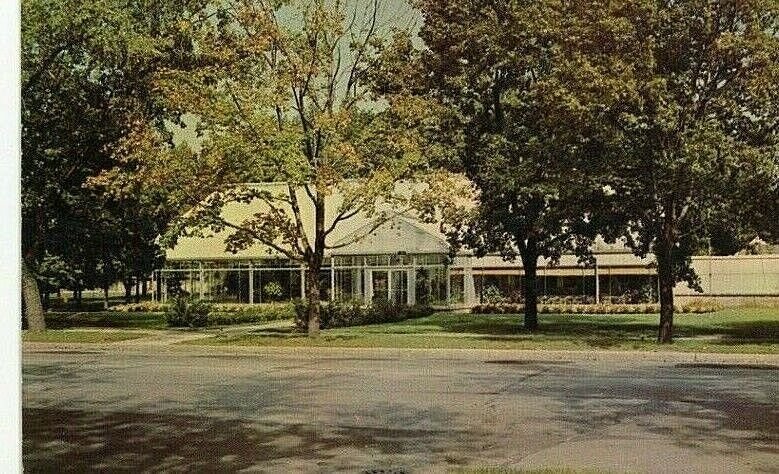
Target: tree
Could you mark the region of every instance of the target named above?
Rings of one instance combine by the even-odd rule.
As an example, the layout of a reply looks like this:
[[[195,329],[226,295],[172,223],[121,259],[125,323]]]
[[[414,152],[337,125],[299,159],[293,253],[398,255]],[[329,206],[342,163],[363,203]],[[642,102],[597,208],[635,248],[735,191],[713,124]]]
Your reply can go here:
[[[507,259],[522,258],[525,309],[524,324],[529,331],[537,328],[537,267],[539,256],[558,260],[562,252],[573,250],[585,258],[599,223],[593,212],[596,206],[608,204],[609,194],[605,192],[596,156],[603,152],[600,134],[590,110],[574,101],[560,83],[562,73],[571,72],[565,57],[559,53],[561,29],[556,27],[565,19],[554,2],[478,1],[443,2],[422,0],[417,3],[424,19],[419,35],[425,44],[415,56],[408,40],[395,48],[395,56],[401,59],[395,73],[406,84],[414,84],[418,95],[432,97],[452,113],[443,120],[442,128],[451,138],[443,138],[458,147],[459,166],[478,189],[478,205],[469,216],[456,215],[457,219],[467,218],[450,228],[450,238],[456,244],[466,244],[480,255],[498,251]],[[414,74],[406,64],[412,64],[421,71],[413,81]]]
[[[83,186],[87,178],[113,166],[111,148],[127,131],[132,118],[142,118],[160,123],[167,117],[175,119],[175,112],[162,109],[151,90],[150,73],[172,62],[180,65],[188,60],[187,35],[178,28],[178,19],[202,17],[205,0],[170,0],[163,2],[128,2],[117,0],[67,0],[63,1],[25,0],[22,5],[22,243],[25,274],[34,276],[46,255],[60,257],[71,267],[90,273],[98,262],[115,259],[116,249],[105,245],[99,247],[105,252],[112,250],[112,255],[94,255],[96,239],[119,245],[124,240],[98,236],[102,226],[94,219],[94,209],[101,205],[101,197]],[[31,298],[40,292],[32,279],[26,287],[25,297]],[[28,315],[28,320],[43,320],[43,315]],[[28,301],[27,312],[41,306]]]
[[[375,49],[384,31],[380,23],[384,14],[378,1],[349,3],[339,1],[277,2],[258,0],[234,0],[216,4],[213,22],[187,26],[196,37],[199,67],[191,72],[173,68],[158,76],[157,84],[173,109],[192,112],[197,118],[197,143],[172,146],[141,122],[125,142],[123,157],[137,172],[119,173],[111,177],[138,182],[147,189],[178,187],[170,199],[182,207],[193,206],[170,226],[167,242],[172,244],[177,237],[226,230],[231,232],[225,243],[228,251],[239,251],[259,242],[280,256],[305,265],[309,336],[319,334],[320,294],[319,272],[323,265],[325,250],[346,246],[352,241],[334,243],[328,239],[339,226],[360,213],[372,219],[371,231],[393,216],[381,206],[389,201],[398,213],[413,206],[417,195],[396,193],[396,183],[403,179],[421,179],[427,170],[427,159],[415,132],[426,113],[416,100],[400,97],[371,95],[367,73],[377,67]],[[227,204],[260,201],[260,211],[240,223],[226,220],[220,210]],[[283,183],[283,193],[237,184],[269,181]],[[331,210],[327,197],[337,192],[344,200]],[[303,214],[312,208],[314,226],[308,227]],[[444,187],[446,182],[436,181],[436,189]]]
[[[605,111],[604,122],[616,134],[608,164],[613,173],[612,185],[620,199],[627,243],[638,256],[654,253],[658,269],[661,309],[658,342],[670,343],[673,331],[673,286],[681,280],[696,288],[697,277],[690,267],[690,256],[711,247],[729,253],[758,235],[775,239],[779,172],[777,131],[779,127],[779,56],[779,4],[774,1],[634,1],[575,4],[571,14],[582,19],[571,33],[566,49],[588,78],[589,87],[573,86],[577,91],[595,92],[586,98]]]

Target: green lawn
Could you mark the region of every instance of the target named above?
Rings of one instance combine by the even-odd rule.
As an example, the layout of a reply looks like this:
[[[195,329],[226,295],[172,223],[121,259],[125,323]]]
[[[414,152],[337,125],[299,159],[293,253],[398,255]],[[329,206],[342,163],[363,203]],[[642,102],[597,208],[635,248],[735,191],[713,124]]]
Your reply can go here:
[[[164,313],[130,312],[104,311],[96,311],[92,312],[46,312],[45,318],[48,329],[60,329],[92,327],[130,329],[163,329],[167,327]]]
[[[455,469],[449,472],[461,474],[594,474],[598,473],[603,474],[604,471],[586,470],[580,470],[568,468],[545,468],[525,470],[526,469],[518,469],[499,467],[485,467],[481,468],[464,468],[460,470]]]
[[[97,330],[93,331],[85,330],[45,330],[47,331],[35,332],[23,331],[22,340],[26,342],[65,343],[108,343],[140,338],[149,334],[138,331],[101,331]]]
[[[624,350],[767,353],[779,353],[779,309],[730,309],[708,314],[682,314],[675,317],[675,342],[672,346],[655,344],[658,315],[644,314],[612,315],[539,315],[540,329],[532,334],[522,329],[522,315],[477,315],[461,313],[438,313],[428,317],[386,324],[326,330],[320,338],[313,340],[290,329],[256,332],[238,336],[219,336],[191,342],[195,344],[279,346],[369,347],[424,348],[589,350],[593,349]]]

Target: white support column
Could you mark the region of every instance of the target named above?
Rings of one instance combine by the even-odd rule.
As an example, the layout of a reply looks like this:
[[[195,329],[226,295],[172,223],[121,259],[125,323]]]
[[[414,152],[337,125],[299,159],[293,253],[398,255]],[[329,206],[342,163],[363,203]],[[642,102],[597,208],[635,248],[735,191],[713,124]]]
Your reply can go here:
[[[305,266],[301,264],[300,268],[301,280],[301,299],[305,299],[306,295],[305,288],[306,287],[305,282]]]
[[[452,303],[451,298],[451,270],[449,265],[446,265],[445,269],[446,269],[445,273],[446,283],[446,302],[447,306],[451,306]]]
[[[595,286],[595,302],[596,304],[600,304],[600,291],[599,278],[598,265],[597,258],[595,258],[594,266]]]
[[[464,298],[464,302],[466,306],[473,306],[476,302],[476,294],[472,263],[469,258],[468,264],[464,265],[463,272]]]
[[[261,267],[257,270],[258,272],[258,277],[257,286],[260,291],[259,290],[258,295],[259,297],[257,302],[260,304],[263,302],[262,297],[263,299],[262,287],[263,289],[262,278],[262,267]]]
[[[203,301],[204,291],[204,273],[203,269],[202,262],[198,262],[199,266],[199,299]]]
[[[392,279],[392,275],[393,271],[391,270],[387,270],[387,299],[392,302],[393,300],[393,292]]]
[[[330,261],[330,300],[333,301],[335,300],[335,277],[334,268],[335,266],[334,261],[334,257],[331,256]]]
[[[416,304],[416,256],[412,256],[412,268],[407,270],[407,304],[412,305]]]
[[[364,272],[364,279],[365,277],[364,285],[365,291],[364,289],[365,294],[364,295],[366,304],[371,304],[373,297],[372,272],[372,269],[366,268]]]
[[[249,262],[249,304],[254,304],[254,273],[253,262]]]
[[[362,269],[352,269],[351,272],[352,290],[351,299],[354,300],[362,299],[363,295],[363,274]]]
[[[608,285],[608,291],[609,301],[611,304],[612,290],[612,273],[610,265],[608,268],[608,278],[609,282]]]

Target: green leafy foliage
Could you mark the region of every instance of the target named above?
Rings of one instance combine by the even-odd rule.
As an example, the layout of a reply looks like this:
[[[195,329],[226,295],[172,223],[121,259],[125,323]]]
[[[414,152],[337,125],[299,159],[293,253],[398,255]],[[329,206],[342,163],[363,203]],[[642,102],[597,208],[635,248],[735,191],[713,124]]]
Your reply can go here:
[[[171,327],[186,327],[193,328],[206,326],[208,323],[208,318],[212,309],[210,305],[203,301],[193,299],[188,297],[178,296],[170,305],[166,313],[166,318],[167,324]]]
[[[295,315],[294,306],[290,303],[237,304],[225,303],[209,303],[210,311],[207,318],[207,325],[223,325],[255,323],[289,319],[294,319]],[[160,312],[169,313],[181,301],[186,302],[191,301],[185,296],[180,296],[174,300],[174,304],[167,304],[147,302],[111,306],[111,311],[134,313],[145,313]]]
[[[226,325],[237,324],[260,323],[284,320],[293,320],[296,316],[294,305],[291,303],[269,303],[250,305],[234,305],[216,304],[212,306],[213,310],[209,316],[209,325]]]
[[[429,177],[426,143],[417,131],[426,111],[416,100],[387,94],[377,95],[368,86],[368,75],[383,59],[376,54],[377,37],[389,33],[380,20],[380,2],[365,5],[317,0],[311,2],[247,0],[214,2],[211,21],[181,20],[181,27],[191,38],[197,68],[171,66],[155,75],[154,83],[169,109],[194,115],[198,146],[186,144],[171,146],[167,136],[145,122],[134,126],[119,151],[127,169],[101,176],[108,183],[132,183],[149,190],[176,190],[166,195],[178,207],[188,207],[165,233],[164,242],[173,246],[180,236],[199,236],[223,231],[226,251],[237,252],[258,245],[274,255],[307,265],[311,276],[306,282],[312,333],[316,333],[320,291],[318,277],[326,250],[354,242],[401,211],[414,207],[416,198],[395,190],[398,180],[441,182]],[[332,239],[343,222],[359,214],[370,221],[365,233],[336,243]],[[239,219],[227,218],[221,211],[227,206],[255,203],[258,210]],[[273,191],[236,183],[279,183]],[[332,205],[327,197],[337,193],[343,198]]]
[[[499,304],[505,302],[506,298],[502,293],[499,288],[493,285],[489,285],[484,289],[482,297],[488,304],[493,305]]]
[[[174,0],[127,2],[120,0],[24,0],[22,4],[21,46],[22,100],[22,249],[25,263],[48,283],[44,289],[68,288],[77,291],[88,288],[106,288],[118,280],[147,275],[157,262],[158,247],[155,239],[171,216],[159,196],[141,195],[136,188],[118,194],[87,185],[90,178],[117,165],[114,154],[120,141],[137,122],[152,123],[163,131],[165,120],[177,122],[178,112],[163,106],[151,80],[155,72],[175,64],[186,68],[193,47],[180,23],[184,19],[192,20],[202,15],[209,0]],[[69,279],[51,280],[51,258],[58,258],[69,270]]]
[[[388,49],[387,55],[399,62],[380,86],[405,90],[410,94],[428,98],[444,109],[436,139],[450,145],[457,158],[450,166],[465,173],[476,188],[478,206],[470,212],[452,212],[446,223],[450,241],[457,247],[464,244],[478,254],[499,253],[506,259],[521,258],[525,273],[526,324],[530,330],[536,326],[536,270],[539,256],[557,260],[563,252],[574,251],[584,259],[589,258],[589,245],[602,226],[594,210],[610,206],[613,198],[603,190],[605,170],[599,157],[603,150],[596,110],[584,106],[563,89],[564,77],[571,69],[569,60],[561,50],[564,15],[557,2],[485,2],[424,0],[417,2],[424,19],[419,35],[425,43],[415,54],[411,38],[399,38]]]
[[[345,302],[333,301],[322,305],[322,310],[320,314],[320,324],[323,329],[386,323],[427,316],[433,313],[432,307],[424,305],[398,305],[387,301],[379,300],[367,306],[358,301],[351,301]],[[296,327],[301,330],[306,329],[308,322],[307,303],[303,300],[295,300]]]
[[[602,156],[612,176],[609,185],[620,202],[610,213],[611,221],[638,256],[654,253],[658,266],[662,315],[658,339],[669,343],[672,338],[674,284],[681,281],[698,290],[698,278],[690,266],[690,256],[700,251],[735,252],[757,236],[770,239],[777,226],[779,203],[779,94],[773,84],[779,83],[779,38],[776,34],[779,6],[775,1],[738,2],[734,1],[711,2],[695,1],[664,2],[640,1],[573,4],[568,17],[567,36],[563,49],[574,64],[561,87],[585,107],[602,111],[598,121],[609,138]]]
[[[263,294],[266,299],[272,301],[277,300],[282,297],[283,293],[283,289],[279,282],[272,281],[266,284],[263,288]]]
[[[538,312],[542,314],[657,314],[660,310],[660,304],[550,304],[544,303],[538,305]],[[520,314],[524,312],[524,306],[520,304],[507,304],[484,304],[475,306],[471,310],[471,314]],[[722,306],[714,302],[700,301],[695,301],[675,307],[675,310],[682,313],[710,313],[722,310]]]

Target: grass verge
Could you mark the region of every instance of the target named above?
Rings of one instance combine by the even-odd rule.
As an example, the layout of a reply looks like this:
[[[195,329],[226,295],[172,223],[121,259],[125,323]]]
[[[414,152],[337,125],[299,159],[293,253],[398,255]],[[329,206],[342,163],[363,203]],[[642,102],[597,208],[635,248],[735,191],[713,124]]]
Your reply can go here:
[[[48,329],[106,328],[125,329],[167,329],[166,314],[160,312],[95,311],[93,312],[46,312],[45,317]],[[293,318],[292,310],[285,306],[277,305],[266,305],[254,311],[226,312],[212,311],[208,317],[208,327],[263,323]]]
[[[61,343],[108,343],[140,338],[146,336],[147,333],[132,331],[100,331],[78,330],[48,330],[37,332],[23,331],[22,340],[26,342]]]
[[[705,314],[682,314],[675,317],[675,344],[662,345],[655,343],[658,315],[645,314],[601,315],[539,315],[539,330],[532,333],[523,330],[521,315],[478,315],[458,313],[438,313],[428,317],[385,324],[327,330],[317,339],[311,339],[293,330],[261,331],[235,336],[219,336],[186,342],[193,344],[309,347],[373,347],[406,348],[579,350],[617,350],[737,353],[779,353],[779,309],[729,309],[720,312]]]
[[[140,329],[165,329],[167,326],[164,313],[148,312],[137,312],[131,313],[111,311],[96,311],[94,312],[46,312],[45,318],[48,329],[62,329],[92,327],[97,328]]]
[[[588,470],[580,470],[562,467],[560,468],[550,468],[528,469],[530,470],[499,467],[481,467],[477,468],[464,468],[461,470],[451,470],[450,473],[465,474],[604,474],[604,471]]]

